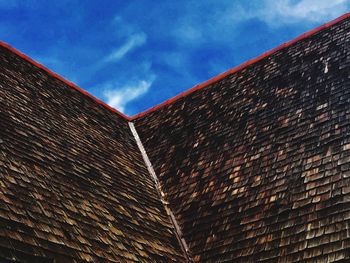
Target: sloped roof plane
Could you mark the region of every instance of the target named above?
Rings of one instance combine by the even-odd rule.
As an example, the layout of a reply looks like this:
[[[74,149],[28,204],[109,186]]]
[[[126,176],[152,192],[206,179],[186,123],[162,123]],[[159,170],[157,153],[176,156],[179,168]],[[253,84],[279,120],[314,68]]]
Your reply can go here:
[[[350,258],[349,249],[349,157],[348,118],[350,49],[350,13],[345,15],[257,57],[142,113],[129,117],[110,107],[78,87],[3,42],[0,45],[0,260],[11,262],[183,262],[189,261],[202,262],[348,262]]]

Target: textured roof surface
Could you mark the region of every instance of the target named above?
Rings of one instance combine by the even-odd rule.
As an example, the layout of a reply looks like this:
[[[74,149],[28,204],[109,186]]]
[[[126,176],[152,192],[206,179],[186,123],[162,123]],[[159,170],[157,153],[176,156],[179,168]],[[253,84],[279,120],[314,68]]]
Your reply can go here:
[[[196,262],[350,262],[350,110],[350,17],[346,15],[340,19],[205,83],[151,110],[132,118],[124,116],[16,51],[2,44],[0,48],[0,262],[85,262],[157,262],[186,261],[171,222],[127,122],[133,119],[139,135],[161,184],[162,189],[189,248],[189,253]]]
[[[183,261],[182,253],[157,192],[144,164],[140,153],[130,131],[126,120],[41,70],[4,48],[0,48],[0,258],[17,259],[23,262],[35,262],[46,259],[54,259],[58,262],[81,262],[85,261],[102,262],[152,261],[157,262]],[[39,256],[35,261],[29,255]]]
[[[183,231],[185,239],[195,260],[199,262],[321,262],[350,261],[350,109],[350,18],[308,37],[210,85],[193,92],[136,120],[136,127],[177,219]]]

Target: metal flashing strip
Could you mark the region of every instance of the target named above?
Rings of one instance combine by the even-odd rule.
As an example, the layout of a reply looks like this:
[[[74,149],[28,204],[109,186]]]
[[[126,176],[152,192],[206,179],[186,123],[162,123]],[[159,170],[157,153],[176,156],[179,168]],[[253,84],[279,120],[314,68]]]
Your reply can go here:
[[[185,256],[188,262],[193,262],[192,258],[191,258],[189,249],[187,244],[184,238],[183,237],[182,232],[178,223],[174,215],[169,206],[169,204],[165,199],[165,195],[161,188],[159,181],[151,163],[144,147],[133,123],[132,122],[128,122],[128,124],[137,144],[149,173],[151,177],[155,184],[157,190],[161,199],[161,201],[166,211],[166,212],[170,219],[175,231],[176,236]]]

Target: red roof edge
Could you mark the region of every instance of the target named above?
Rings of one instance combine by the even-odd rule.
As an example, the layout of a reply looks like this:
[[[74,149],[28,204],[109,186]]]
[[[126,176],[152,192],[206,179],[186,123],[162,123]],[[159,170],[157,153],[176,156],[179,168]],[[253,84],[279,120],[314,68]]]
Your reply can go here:
[[[163,102],[140,113],[130,117],[130,120],[135,120],[159,109],[160,108],[172,103],[196,91],[212,84],[222,79],[228,75],[232,74],[245,68],[269,56],[278,51],[290,46],[299,41],[309,37],[315,34],[324,29],[334,25],[339,22],[345,19],[350,17],[350,13],[347,13],[327,23],[322,25],[299,36],[294,39],[284,43],[275,48],[272,49],[262,54],[257,57],[247,61],[240,65],[233,68],[210,79],[187,90]]]
[[[16,49],[12,47],[8,44],[0,40],[0,46],[1,46],[9,50],[24,59],[28,62],[41,69],[51,76],[63,82],[72,88],[90,98],[98,104],[99,104],[117,114],[129,121],[132,119],[128,116],[113,108],[99,99],[92,95],[75,84],[65,79],[56,73],[52,71],[36,61],[32,59],[26,55]]]
[[[41,64],[32,59],[26,55],[12,47],[8,44],[0,40],[0,46],[6,48],[35,66],[45,71],[46,73],[59,80],[93,100],[97,103],[117,114],[127,120],[132,121],[156,110],[167,105],[172,103],[183,97],[200,89],[210,85],[222,79],[228,75],[232,74],[249,66],[269,56],[278,51],[290,46],[299,41],[309,37],[324,29],[329,27],[345,19],[350,17],[350,13],[347,13],[329,22],[303,34],[298,37],[279,46],[269,51],[268,51],[257,57],[247,61],[240,65],[233,68],[187,90],[159,104],[131,117],[128,116],[113,108],[99,99],[95,97],[75,84],[65,79],[56,73],[47,68]]]

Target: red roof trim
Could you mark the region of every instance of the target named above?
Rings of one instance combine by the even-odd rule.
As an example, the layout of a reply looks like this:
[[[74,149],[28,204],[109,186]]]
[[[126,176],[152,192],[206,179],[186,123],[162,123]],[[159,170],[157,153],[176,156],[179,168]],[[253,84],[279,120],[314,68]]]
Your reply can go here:
[[[179,94],[174,97],[167,100],[145,111],[130,117],[113,108],[76,85],[60,76],[56,73],[50,70],[41,64],[35,61],[26,55],[12,47],[8,44],[0,40],[0,46],[4,47],[21,57],[30,63],[43,70],[50,75],[58,79],[74,89],[80,92],[93,100],[97,103],[117,114],[129,121],[132,121],[156,110],[167,105],[172,103],[185,96],[200,89],[210,85],[222,79],[228,75],[232,74],[269,56],[278,51],[290,46],[299,41],[309,37],[324,29],[334,25],[339,22],[345,19],[350,17],[350,13],[347,13],[334,20],[329,22],[303,34],[298,37],[279,46],[269,51],[268,51],[257,57],[247,61],[242,64],[231,69],[214,77]]]
[[[338,18],[316,28],[303,34],[298,37],[279,46],[269,51],[268,51],[257,57],[247,61],[240,65],[235,67],[208,80],[185,91],[145,111],[135,115],[130,118],[132,120],[145,116],[147,114],[157,110],[160,108],[172,103],[183,97],[187,96],[187,95],[196,91],[212,84],[222,79],[228,75],[232,74],[245,68],[269,56],[278,51],[290,46],[299,41],[309,37],[324,29],[329,27],[345,19],[350,17],[350,13],[346,13]]]
[[[37,62],[21,52],[12,47],[8,44],[0,40],[0,46],[7,48],[9,50],[27,61],[37,67],[43,70],[48,74],[57,79],[63,82],[74,89],[95,101],[97,103],[126,119],[127,120],[131,120],[131,118],[129,117],[100,100],[81,88],[79,87],[75,84],[65,79],[56,73],[47,68],[41,64]]]

